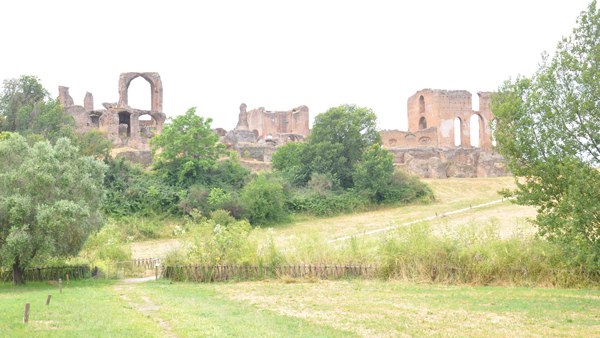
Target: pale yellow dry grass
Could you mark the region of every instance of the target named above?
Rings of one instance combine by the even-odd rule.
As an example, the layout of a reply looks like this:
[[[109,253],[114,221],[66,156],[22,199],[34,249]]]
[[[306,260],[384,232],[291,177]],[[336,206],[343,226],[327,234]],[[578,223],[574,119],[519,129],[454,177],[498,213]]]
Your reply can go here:
[[[316,218],[273,227],[278,242],[283,243],[292,238],[317,232],[320,237],[332,239],[358,234],[396,224],[401,224],[469,207],[502,199],[498,192],[502,188],[515,188],[513,176],[493,178],[428,179],[424,180],[434,192],[437,201],[430,204],[417,204],[395,207],[391,207],[374,211],[344,215],[327,218]],[[530,207],[521,207],[506,201],[501,203],[449,216],[447,217],[454,222],[465,222],[471,219],[478,221],[487,221],[491,219],[498,219],[501,228],[508,227],[504,232],[508,234],[512,229],[514,224],[521,222],[526,218],[535,216],[535,209]],[[438,223],[445,221],[441,219],[433,222]]]
[[[135,242],[131,244],[132,254],[132,259],[151,258],[157,258],[165,257],[165,254],[172,249],[180,246],[180,241],[177,239],[161,239],[159,240],[155,240],[140,242]]]

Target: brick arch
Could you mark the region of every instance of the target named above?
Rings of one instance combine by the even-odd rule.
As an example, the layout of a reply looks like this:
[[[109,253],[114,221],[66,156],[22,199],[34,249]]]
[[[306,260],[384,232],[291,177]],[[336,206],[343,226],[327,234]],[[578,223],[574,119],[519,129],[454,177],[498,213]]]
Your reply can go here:
[[[427,127],[427,122],[425,118],[426,117],[421,117],[419,120],[418,124],[418,128],[419,130],[426,129]]]
[[[162,113],[163,97],[163,88],[161,79],[159,74],[155,72],[130,72],[126,73],[121,73],[119,79],[119,107],[128,107],[128,91],[131,81],[140,76],[150,83],[151,89],[151,110]]]

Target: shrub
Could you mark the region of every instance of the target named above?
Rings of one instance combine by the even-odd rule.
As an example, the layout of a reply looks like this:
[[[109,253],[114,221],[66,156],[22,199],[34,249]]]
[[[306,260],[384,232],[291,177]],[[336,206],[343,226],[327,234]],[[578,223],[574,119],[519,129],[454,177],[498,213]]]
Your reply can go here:
[[[247,184],[241,191],[241,200],[249,216],[249,219],[252,224],[262,224],[270,222],[276,222],[284,220],[287,215],[285,207],[284,193],[282,185],[275,180],[270,180],[264,175],[259,175],[256,179]]]

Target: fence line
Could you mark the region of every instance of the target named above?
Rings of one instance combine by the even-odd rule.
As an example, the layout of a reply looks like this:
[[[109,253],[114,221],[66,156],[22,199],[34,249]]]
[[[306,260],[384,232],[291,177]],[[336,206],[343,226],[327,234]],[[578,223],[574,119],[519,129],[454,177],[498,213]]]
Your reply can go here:
[[[239,280],[258,279],[288,276],[294,278],[304,278],[337,279],[347,277],[351,277],[374,278],[378,270],[377,266],[355,265],[290,265],[268,266],[213,265],[188,265],[180,266],[164,266],[160,277],[174,281],[189,281],[205,283],[214,282],[219,282],[231,280]]]
[[[161,258],[143,258],[129,261],[115,262],[106,264],[106,271],[102,272],[103,277],[109,279],[114,279],[148,277],[146,276],[154,275],[156,270],[156,264],[161,264]]]
[[[68,274],[70,279],[76,279],[85,278],[90,271],[90,267],[86,265],[76,265],[72,266],[44,267],[25,268],[23,272],[23,281],[42,281],[57,280],[60,278],[64,279]],[[9,282],[13,280],[13,270],[4,270],[0,269],[0,282]]]
[[[261,266],[221,265],[171,265],[161,267],[160,277],[168,280],[206,283],[215,282],[222,282],[232,280],[253,280],[268,278],[277,278],[286,276],[294,278],[304,278],[337,279],[349,277],[370,279],[382,276],[381,266],[361,265],[295,265]],[[407,277],[428,275],[432,281],[441,280],[448,278],[466,281],[479,279],[484,271],[474,267],[431,266],[426,268],[410,265],[387,266],[388,277],[401,276]],[[540,275],[577,274],[593,276],[597,276],[599,272],[582,269],[549,269],[544,272],[525,268],[507,267],[494,269],[492,276],[500,277],[508,273],[511,278],[523,277],[527,278]]]

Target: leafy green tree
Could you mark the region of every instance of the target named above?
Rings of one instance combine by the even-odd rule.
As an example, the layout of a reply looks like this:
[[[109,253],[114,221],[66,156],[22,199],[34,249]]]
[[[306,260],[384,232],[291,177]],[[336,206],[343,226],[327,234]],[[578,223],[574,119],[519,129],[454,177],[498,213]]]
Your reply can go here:
[[[22,76],[17,79],[8,79],[3,82],[3,90],[0,99],[0,131],[7,131],[16,132],[26,135],[31,133],[43,135],[45,137],[54,141],[62,136],[70,137],[71,129],[75,122],[72,116],[68,115],[64,110],[58,99],[51,99],[47,90],[42,87],[37,77],[33,76]]]
[[[381,142],[381,137],[376,126],[376,115],[369,109],[346,104],[338,107],[331,108],[326,112],[315,117],[315,122],[307,143],[302,144],[292,143],[279,147],[272,160],[274,169],[287,173],[291,181],[300,185],[306,184],[311,178],[314,173],[326,175],[343,188],[350,188],[354,187],[353,178],[353,168],[360,160],[363,152],[374,144]]]
[[[101,226],[102,220],[99,212],[104,198],[103,180],[107,165],[90,157],[79,157],[77,148],[71,145],[70,140],[66,138],[60,138],[53,147],[48,141],[38,142],[30,147],[26,140],[18,134],[12,134],[7,140],[0,142],[0,257],[3,265],[12,267],[14,271],[14,283],[19,284],[23,283],[22,274],[24,269],[36,255],[49,255],[56,256],[76,254],[80,250],[90,234]]]
[[[378,201],[384,200],[386,191],[393,177],[394,171],[394,155],[389,153],[387,149],[383,148],[377,143],[363,153],[360,163],[356,165],[353,175],[355,188],[367,195],[373,200]]]
[[[72,137],[73,145],[77,146],[79,150],[80,156],[92,156],[96,159],[106,161],[110,158],[110,152],[112,148],[112,144],[111,140],[107,139],[101,135],[95,130],[91,130],[84,133],[74,133]]]
[[[503,191],[504,196],[515,196],[518,204],[536,206],[539,211],[535,221],[541,235],[564,244],[564,249],[573,264],[584,264],[591,268],[600,268],[600,174],[596,168],[600,162],[600,16],[597,5],[594,0],[577,19],[577,25],[572,34],[559,42],[554,57],[545,52],[537,70],[530,78],[519,76],[514,82],[507,80],[492,97],[491,108],[495,118],[493,126],[498,150],[506,159],[509,170],[515,175],[517,187],[514,191]]]
[[[220,136],[210,128],[211,118],[204,119],[196,114],[196,108],[192,107],[185,114],[169,119],[171,123],[164,126],[162,134],[154,137],[150,142],[153,147],[153,153],[155,157],[154,168],[172,183],[180,183],[188,186],[198,179],[205,170],[214,169],[218,167],[217,161],[220,155],[227,153],[225,145],[218,143]]]
[[[3,131],[16,131],[18,128],[18,124],[24,124],[22,116],[25,114],[18,112],[25,107],[32,107],[36,104],[44,101],[49,98],[49,92],[39,83],[39,79],[35,76],[30,76],[24,75],[17,79],[7,79],[3,81],[3,89],[0,98],[0,114],[5,118],[1,127]]]
[[[347,104],[336,107],[331,108],[324,113],[316,116],[313,128],[308,138],[311,146],[321,145],[319,148],[314,148],[314,156],[322,156],[313,162],[313,166],[331,165],[331,173],[337,176],[344,188],[353,187],[352,176],[353,168],[361,158],[363,152],[374,144],[381,143],[381,137],[377,129],[376,116],[371,109]],[[316,172],[327,173],[321,169],[314,168]]]

